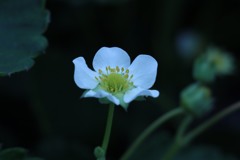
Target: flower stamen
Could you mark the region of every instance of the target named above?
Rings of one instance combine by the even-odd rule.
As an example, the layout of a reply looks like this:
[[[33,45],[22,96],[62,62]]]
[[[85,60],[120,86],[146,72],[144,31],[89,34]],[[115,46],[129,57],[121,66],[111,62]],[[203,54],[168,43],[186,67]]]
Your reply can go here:
[[[106,70],[105,74],[101,69],[98,70],[99,74],[99,77],[95,77],[96,80],[99,81],[99,86],[106,91],[111,93],[113,94],[124,93],[132,87],[134,86],[133,82],[131,80],[133,76],[132,74],[129,79],[129,69],[126,69],[122,67],[120,71],[120,69],[119,66],[113,67],[108,66],[104,69]]]

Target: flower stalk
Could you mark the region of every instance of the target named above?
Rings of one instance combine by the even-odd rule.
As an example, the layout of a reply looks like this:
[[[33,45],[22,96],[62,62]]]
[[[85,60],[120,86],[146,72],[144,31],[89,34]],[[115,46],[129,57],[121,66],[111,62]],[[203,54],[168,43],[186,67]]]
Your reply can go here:
[[[107,122],[104,136],[103,141],[101,146],[102,147],[98,146],[94,149],[94,154],[97,160],[103,160],[107,159],[105,157],[106,155],[109,142],[111,131],[113,118],[114,110],[115,105],[112,103],[110,103],[108,113]]]
[[[111,131],[113,118],[114,110],[114,105],[112,102],[109,106],[109,109],[108,114],[106,127],[104,137],[102,144],[102,148],[103,148],[106,154],[107,150],[109,142]]]
[[[174,142],[170,147],[166,153],[163,157],[162,160],[171,160],[174,155],[183,147],[183,141],[182,143],[184,135],[188,127],[191,123],[193,119],[193,116],[191,115],[186,115],[186,116],[182,121],[178,128],[176,133]]]
[[[166,113],[162,116],[161,116],[151,124],[150,125],[150,126],[143,131],[140,135],[133,143],[126,152],[125,152],[120,160],[126,160],[130,158],[134,152],[143,141],[152,133],[158,128],[165,122],[170,119],[176,116],[184,113],[184,110],[182,108],[178,107],[178,108],[172,110]]]
[[[185,136],[184,141],[184,143],[185,145],[189,143],[196,137],[203,132],[209,128],[217,122],[223,118],[227,116],[237,110],[240,109],[240,101],[239,101],[228,107],[222,111],[218,113],[214,116],[205,122],[194,129],[189,133]]]
[[[165,155],[164,154],[163,160],[171,160],[177,153],[181,148],[187,145],[195,138],[200,134],[209,128],[223,118],[227,116],[237,110],[240,109],[240,101],[239,101],[228,107],[222,111],[218,113],[211,118],[200,125],[194,129],[184,136],[183,135],[188,126],[192,120],[190,117],[186,117],[182,122],[176,135],[176,138],[174,143],[170,148]]]

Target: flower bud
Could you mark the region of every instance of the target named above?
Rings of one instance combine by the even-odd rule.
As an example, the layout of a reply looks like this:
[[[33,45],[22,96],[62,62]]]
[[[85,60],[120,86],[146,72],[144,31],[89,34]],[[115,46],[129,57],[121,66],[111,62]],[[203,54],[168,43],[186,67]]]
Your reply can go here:
[[[105,153],[104,149],[99,146],[97,146],[94,150],[94,154],[97,160],[105,160]]]
[[[234,60],[232,56],[228,54],[217,48],[209,48],[206,53],[202,55],[198,58],[197,59],[194,64],[193,75],[196,80],[198,80],[202,82],[213,82],[218,75],[226,75],[231,74],[234,70]]]
[[[213,100],[211,96],[211,92],[209,88],[198,83],[194,83],[187,87],[181,92],[180,99],[181,106],[188,112],[196,116],[201,116],[212,108],[212,102]]]

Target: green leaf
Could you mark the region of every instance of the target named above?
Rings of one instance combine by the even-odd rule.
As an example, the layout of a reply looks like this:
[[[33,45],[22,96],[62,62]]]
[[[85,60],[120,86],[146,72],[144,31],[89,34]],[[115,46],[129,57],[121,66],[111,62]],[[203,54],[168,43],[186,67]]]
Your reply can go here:
[[[13,148],[5,149],[0,152],[0,160],[24,160],[25,156],[26,158],[27,151],[25,149],[21,148],[20,148],[16,147],[18,148]]]
[[[24,70],[28,70],[34,63],[33,58],[37,57],[38,55],[42,54],[47,46],[47,39],[42,35],[45,31],[49,22],[49,12],[44,9],[44,0],[1,0],[0,3],[0,76],[10,74]]]

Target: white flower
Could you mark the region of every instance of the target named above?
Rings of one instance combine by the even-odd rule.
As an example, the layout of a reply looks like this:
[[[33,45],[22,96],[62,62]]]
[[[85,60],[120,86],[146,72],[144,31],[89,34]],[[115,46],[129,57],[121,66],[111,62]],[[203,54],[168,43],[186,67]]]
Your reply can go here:
[[[149,90],[153,85],[156,79],[157,69],[158,64],[156,60],[152,57],[148,55],[138,55],[135,59],[130,66],[130,58],[128,54],[123,50],[117,47],[103,47],[98,50],[93,60],[93,67],[95,71],[89,69],[83,57],[79,57],[73,60],[75,66],[74,77],[75,82],[80,89],[87,89],[81,97],[92,97],[99,98],[101,102],[113,103],[117,105],[121,105],[123,108],[127,109],[129,103],[135,99],[139,97],[147,96],[158,97],[160,92],[156,90]]]

